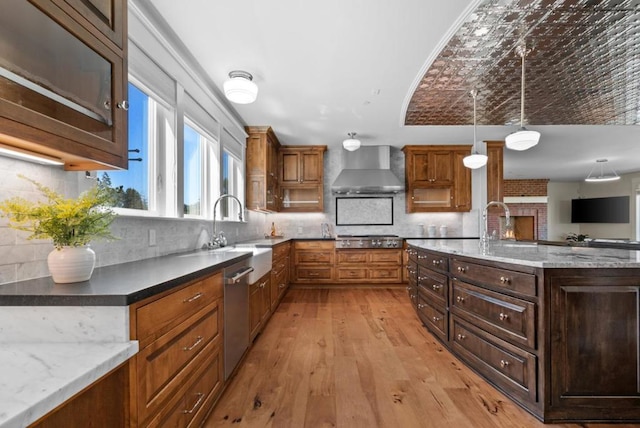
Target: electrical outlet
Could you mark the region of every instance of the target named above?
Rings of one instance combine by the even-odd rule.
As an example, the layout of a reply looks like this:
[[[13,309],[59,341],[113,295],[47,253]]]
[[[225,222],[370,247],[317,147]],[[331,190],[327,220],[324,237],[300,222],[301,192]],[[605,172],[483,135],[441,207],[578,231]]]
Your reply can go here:
[[[156,230],[154,229],[149,229],[149,246],[156,246]]]

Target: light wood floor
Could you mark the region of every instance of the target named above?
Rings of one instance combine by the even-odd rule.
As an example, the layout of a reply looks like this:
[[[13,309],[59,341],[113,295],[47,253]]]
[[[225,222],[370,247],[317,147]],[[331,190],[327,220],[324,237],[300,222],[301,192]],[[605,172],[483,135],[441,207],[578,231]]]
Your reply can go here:
[[[410,305],[405,289],[291,289],[248,354],[244,364],[230,384],[206,423],[204,427],[333,427],[346,428],[479,427],[572,427],[622,428],[640,425],[571,424],[559,425],[544,425],[513,403],[453,357],[421,324]]]

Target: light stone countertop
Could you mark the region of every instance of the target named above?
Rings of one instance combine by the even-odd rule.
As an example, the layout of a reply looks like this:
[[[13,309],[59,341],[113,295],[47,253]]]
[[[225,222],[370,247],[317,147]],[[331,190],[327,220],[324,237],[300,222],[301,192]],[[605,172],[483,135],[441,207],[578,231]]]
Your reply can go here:
[[[459,255],[483,260],[508,263],[539,268],[640,268],[640,251],[632,250],[569,246],[541,245],[534,242],[510,241],[491,241],[489,249],[485,252],[481,250],[478,239],[468,240],[442,239],[413,239],[407,240],[408,244],[416,247],[454,255]]]
[[[0,428],[22,428],[34,422],[137,353],[138,349],[137,341],[119,343],[3,343],[0,350]]]

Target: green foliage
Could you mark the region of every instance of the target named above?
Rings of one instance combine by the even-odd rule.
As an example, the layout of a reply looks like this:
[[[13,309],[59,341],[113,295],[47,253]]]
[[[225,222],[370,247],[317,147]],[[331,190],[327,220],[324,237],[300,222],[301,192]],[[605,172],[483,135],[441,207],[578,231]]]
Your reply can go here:
[[[118,208],[124,208],[144,210],[148,210],[148,204],[144,197],[134,188],[127,188],[126,190],[121,186],[114,187],[108,174],[109,173],[103,172],[102,178],[98,178],[98,183],[111,193],[112,197],[111,204],[110,206]]]
[[[36,181],[20,175],[20,177],[34,184],[46,199],[46,201],[33,202],[20,197],[11,198],[0,202],[0,210],[3,216],[10,220],[9,226],[15,229],[30,232],[28,239],[51,239],[56,249],[65,246],[81,246],[98,239],[115,239],[109,228],[115,217],[115,213],[107,207],[112,205],[113,196],[110,190],[100,183],[83,193],[77,199],[68,199]]]

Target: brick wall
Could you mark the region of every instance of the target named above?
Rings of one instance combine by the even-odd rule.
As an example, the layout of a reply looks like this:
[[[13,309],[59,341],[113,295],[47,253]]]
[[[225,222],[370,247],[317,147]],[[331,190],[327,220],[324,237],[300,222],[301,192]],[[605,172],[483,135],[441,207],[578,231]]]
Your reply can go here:
[[[504,180],[503,184],[504,188],[504,196],[508,197],[529,196],[547,196],[547,187],[548,179],[523,179],[519,180]]]

